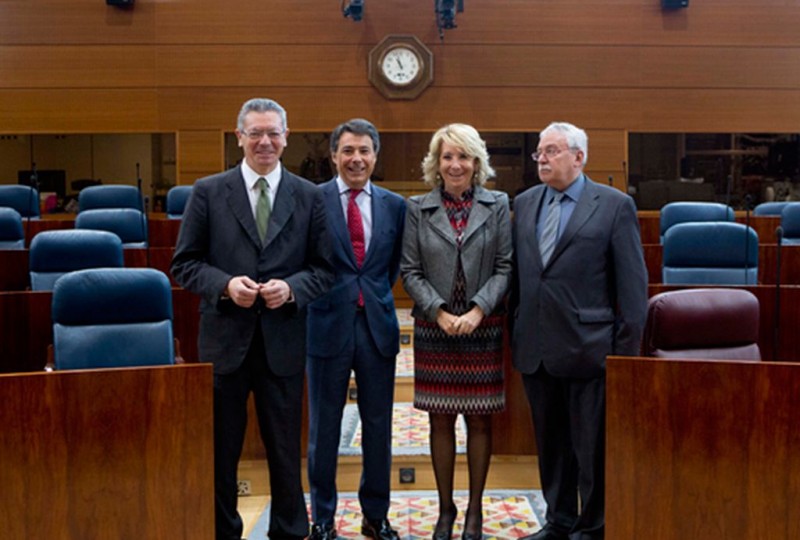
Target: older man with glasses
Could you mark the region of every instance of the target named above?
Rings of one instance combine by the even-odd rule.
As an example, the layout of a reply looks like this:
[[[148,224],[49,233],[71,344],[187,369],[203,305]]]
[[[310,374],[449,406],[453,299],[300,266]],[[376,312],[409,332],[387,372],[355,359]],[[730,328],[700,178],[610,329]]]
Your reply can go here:
[[[585,131],[569,123],[552,123],[541,134],[537,150],[533,155],[543,184],[521,194],[514,200],[515,215],[513,227],[515,261],[511,303],[513,327],[513,363],[522,376],[533,418],[542,488],[547,507],[544,529],[522,540],[596,540],[604,538],[605,390],[605,364],[607,355],[638,355],[646,315],[647,281],[635,205],[629,196],[609,186],[594,183],[582,172],[588,156],[588,140]]]

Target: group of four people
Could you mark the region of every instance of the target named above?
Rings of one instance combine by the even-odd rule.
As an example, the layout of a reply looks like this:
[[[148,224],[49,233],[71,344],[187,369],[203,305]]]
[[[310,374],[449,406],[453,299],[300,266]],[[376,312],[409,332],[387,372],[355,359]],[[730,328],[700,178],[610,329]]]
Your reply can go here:
[[[450,540],[458,511],[453,499],[456,415],[466,418],[469,495],[462,535],[465,540],[482,539],[482,498],[492,451],[491,415],[505,407],[502,354],[506,308],[512,331],[513,364],[520,371],[533,415],[547,523],[531,540],[602,539],[604,523],[605,356],[611,354],[637,354],[646,310],[646,276],[634,203],[626,194],[593,182],[582,173],[588,152],[586,132],[568,123],[553,123],[542,132],[534,157],[543,184],[516,197],[512,222],[507,195],[482,187],[493,174],[485,142],[471,125],[450,124],[435,132],[422,168],[431,192],[406,200],[370,181],[380,149],[379,133],[369,121],[354,118],[332,132],[330,146],[336,177],[319,187],[290,173],[279,162],[289,136],[285,109],[270,99],[246,101],[239,114],[236,134],[245,156],[240,166],[197,181],[185,212],[171,268],[177,283],[202,297],[199,343],[200,360],[214,363],[214,413],[216,540],[241,539],[244,524],[237,510],[237,468],[245,437],[248,395],[253,392],[261,436],[266,449],[272,497],[269,538],[301,539],[309,536],[309,522],[302,489],[300,435],[304,376],[307,368],[309,413],[308,476],[311,489],[311,540],[335,539],[336,471],[342,416],[352,370],[355,375],[363,441],[363,470],[358,494],[363,516],[361,533],[376,540],[399,538],[389,521],[392,407],[399,331],[391,287],[400,275],[413,302],[415,407],[430,413],[432,459],[439,497],[439,514],[432,540]]]

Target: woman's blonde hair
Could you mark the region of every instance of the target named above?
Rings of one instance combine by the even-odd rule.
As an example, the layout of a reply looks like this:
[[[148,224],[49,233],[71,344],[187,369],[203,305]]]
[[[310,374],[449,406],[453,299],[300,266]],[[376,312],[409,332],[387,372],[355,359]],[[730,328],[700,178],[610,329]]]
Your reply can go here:
[[[460,149],[468,156],[475,159],[475,169],[472,181],[472,186],[485,184],[487,179],[495,176],[495,172],[489,163],[489,156],[485,142],[474,127],[466,124],[454,123],[440,128],[433,136],[429,145],[429,150],[422,162],[423,179],[427,184],[438,187],[444,183],[439,171],[439,160],[443,143],[447,143]]]

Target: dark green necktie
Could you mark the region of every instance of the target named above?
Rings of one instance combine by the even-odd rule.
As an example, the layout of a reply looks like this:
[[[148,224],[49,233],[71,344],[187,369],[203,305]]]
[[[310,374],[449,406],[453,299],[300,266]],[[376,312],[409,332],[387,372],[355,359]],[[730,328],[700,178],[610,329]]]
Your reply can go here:
[[[263,242],[266,236],[268,224],[271,212],[271,207],[268,192],[268,188],[266,180],[264,177],[259,177],[257,181],[257,186],[260,191],[256,205],[256,223],[260,239]]]

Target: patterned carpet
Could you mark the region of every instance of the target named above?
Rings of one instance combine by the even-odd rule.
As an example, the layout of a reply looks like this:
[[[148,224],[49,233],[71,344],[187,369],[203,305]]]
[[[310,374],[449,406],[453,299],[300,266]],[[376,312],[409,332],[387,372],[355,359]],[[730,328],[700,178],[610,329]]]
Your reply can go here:
[[[484,523],[483,527],[485,540],[513,540],[532,533],[539,529],[544,521],[545,506],[540,491],[502,490],[485,491],[483,502],[484,508]],[[438,516],[438,505],[436,493],[432,491],[393,492],[389,516],[390,521],[402,540],[430,539]],[[356,493],[351,493],[340,494],[335,524],[339,538],[363,539],[360,533],[361,512]],[[454,538],[459,538],[467,504],[467,492],[456,492],[455,502],[459,509],[459,514],[454,531]],[[254,540],[265,538],[269,522],[269,506],[266,507],[248,538]]]
[[[393,455],[429,455],[429,426],[427,413],[416,409],[409,403],[395,403],[393,413],[393,432],[392,451]],[[361,455],[361,425],[356,404],[347,404],[343,416],[339,455]],[[456,435],[457,453],[464,453],[466,442],[466,429],[463,417],[459,416],[456,425]]]

